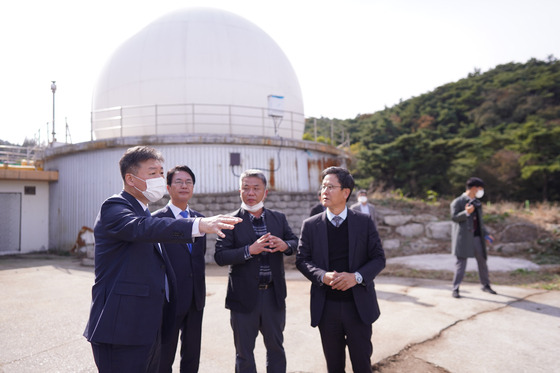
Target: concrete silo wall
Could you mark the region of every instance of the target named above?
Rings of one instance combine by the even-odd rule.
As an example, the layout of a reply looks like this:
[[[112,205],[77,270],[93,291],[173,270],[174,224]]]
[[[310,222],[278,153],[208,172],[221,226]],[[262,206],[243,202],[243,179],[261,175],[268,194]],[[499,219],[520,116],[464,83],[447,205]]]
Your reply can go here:
[[[319,188],[321,170],[329,166],[345,164],[346,155],[343,151],[327,145],[301,141],[259,137],[238,137],[177,135],[177,136],[122,138],[70,145],[46,150],[45,169],[59,171],[59,180],[49,184],[49,249],[67,251],[73,246],[82,227],[93,227],[95,219],[104,200],[122,190],[122,180],[117,163],[128,147],[149,144],[159,150],[165,158],[164,171],[178,164],[186,164],[195,172],[197,180],[192,203],[194,208],[207,215],[230,212],[239,207],[238,184],[239,173],[248,168],[262,168],[269,181],[268,207],[280,210],[286,214],[294,232],[299,233],[301,223],[309,208],[317,201],[316,192]],[[233,151],[240,155],[241,165],[231,168],[230,155]],[[155,205],[151,204],[150,209],[155,211]]]

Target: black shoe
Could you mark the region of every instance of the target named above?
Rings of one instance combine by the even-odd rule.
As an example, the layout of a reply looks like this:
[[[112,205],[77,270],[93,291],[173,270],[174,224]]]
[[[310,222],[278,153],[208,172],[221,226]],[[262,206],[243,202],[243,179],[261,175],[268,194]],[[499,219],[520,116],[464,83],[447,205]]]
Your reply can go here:
[[[460,290],[456,289],[454,291],[453,289],[452,296],[455,298],[460,298],[461,296],[459,295],[459,291]]]
[[[487,292],[491,294],[498,294],[489,286],[491,285],[486,285],[482,287],[482,291]]]

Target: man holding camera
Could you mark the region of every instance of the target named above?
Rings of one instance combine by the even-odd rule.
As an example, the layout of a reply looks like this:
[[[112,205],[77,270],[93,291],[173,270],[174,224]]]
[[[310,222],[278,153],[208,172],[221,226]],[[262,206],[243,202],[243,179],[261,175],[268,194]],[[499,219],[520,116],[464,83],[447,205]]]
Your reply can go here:
[[[473,177],[467,180],[465,193],[455,199],[450,206],[452,221],[452,254],[457,257],[453,281],[453,289],[452,296],[460,299],[459,286],[463,279],[466,270],[467,258],[472,257],[477,259],[479,278],[482,285],[482,290],[495,295],[497,293],[490,287],[487,263],[486,240],[490,243],[493,241],[493,237],[486,232],[483,222],[482,205],[479,199],[483,197],[484,193],[484,182],[479,178]]]

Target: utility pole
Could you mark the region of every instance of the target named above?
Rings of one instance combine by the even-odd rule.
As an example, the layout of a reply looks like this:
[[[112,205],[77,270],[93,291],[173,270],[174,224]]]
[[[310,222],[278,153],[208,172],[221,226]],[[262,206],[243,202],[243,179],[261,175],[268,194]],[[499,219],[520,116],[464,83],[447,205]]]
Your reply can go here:
[[[317,139],[317,120],[318,119],[314,118],[314,140],[316,143]]]
[[[57,82],[53,81],[52,80],[51,88],[53,95],[53,111],[52,130],[52,139],[53,145],[56,141],[55,126],[55,93],[57,88],[55,83]]]

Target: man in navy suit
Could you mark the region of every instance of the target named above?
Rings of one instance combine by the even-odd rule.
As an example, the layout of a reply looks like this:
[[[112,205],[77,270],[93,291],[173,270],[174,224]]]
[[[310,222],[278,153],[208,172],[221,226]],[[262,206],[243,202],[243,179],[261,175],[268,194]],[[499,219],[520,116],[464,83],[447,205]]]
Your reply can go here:
[[[163,176],[163,158],[159,152],[148,146],[137,146],[127,150],[119,162],[124,191],[107,199],[102,205],[94,225],[95,247],[95,282],[92,288],[92,301],[89,319],[84,335],[91,344],[96,365],[100,372],[157,372],[160,358],[160,339],[166,330],[162,323],[163,304],[173,298],[173,284],[175,277],[163,246],[158,242],[193,242],[192,238],[209,233],[223,234],[222,229],[231,229],[240,220],[225,216],[189,219],[159,218],[151,217],[147,205],[158,200],[165,194],[166,186]]]
[[[284,271],[284,255],[290,255],[296,251],[297,239],[288,224],[285,215],[277,211],[265,209],[263,203],[268,193],[266,176],[260,170],[245,170],[240,177],[240,196],[242,201],[241,208],[231,214],[243,221],[216,241],[215,261],[221,266],[230,265],[226,302],[226,306],[231,312],[231,325],[233,330],[236,352],[235,373],[256,373],[256,366],[253,352],[257,335],[261,332],[267,352],[267,372],[286,372],[286,358],[283,346],[283,331],[285,326],[286,312],[285,300],[287,292]]]
[[[371,357],[373,349],[371,341],[372,331],[372,323],[379,317],[380,313],[373,280],[385,266],[385,257],[378,233],[371,218],[361,213],[348,209],[346,205],[354,187],[354,181],[351,174],[345,169],[340,167],[329,167],[322,172],[322,203],[328,209],[324,212],[306,219],[303,223],[296,261],[296,266],[311,282],[311,325],[319,327],[328,372],[345,372],[345,350],[348,345],[353,371],[357,373],[372,372]]]
[[[161,346],[161,359],[159,373],[172,372],[172,366],[174,362],[180,332],[181,343],[180,356],[180,371],[185,373],[192,372],[198,372],[200,358],[202,323],[206,292],[205,283],[205,265],[206,237],[202,237],[193,244],[187,243],[167,243],[165,247],[176,277],[174,305],[170,306],[167,302],[164,308],[164,319],[168,320],[172,326],[169,337]],[[169,203],[163,208],[153,213],[154,217],[166,217],[178,219],[197,217],[204,217],[200,213],[190,208],[188,204],[192,196],[196,179],[192,170],[186,165],[174,167],[167,172],[167,187],[170,197]]]

